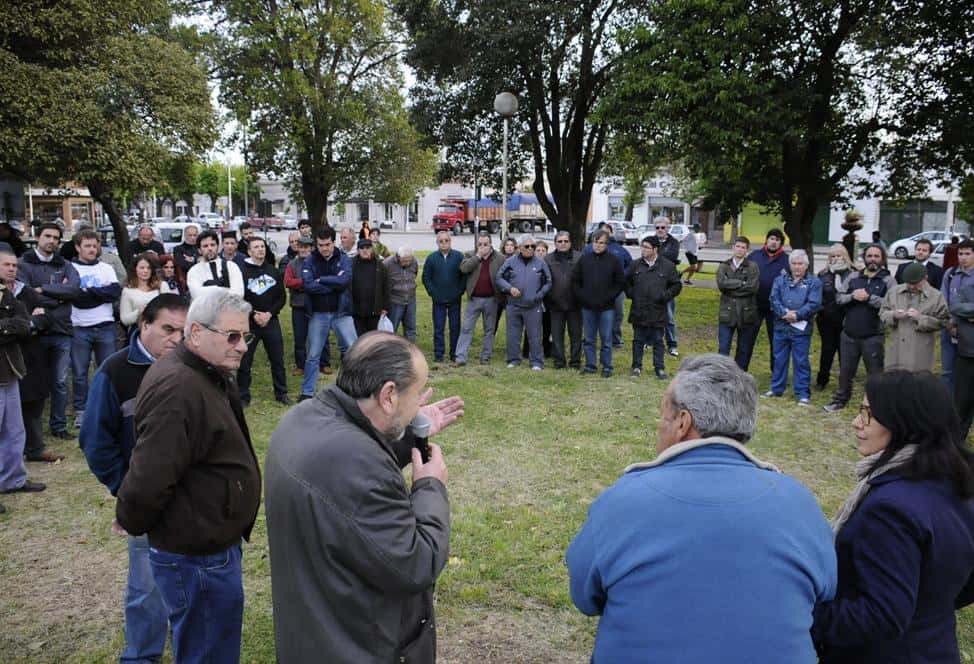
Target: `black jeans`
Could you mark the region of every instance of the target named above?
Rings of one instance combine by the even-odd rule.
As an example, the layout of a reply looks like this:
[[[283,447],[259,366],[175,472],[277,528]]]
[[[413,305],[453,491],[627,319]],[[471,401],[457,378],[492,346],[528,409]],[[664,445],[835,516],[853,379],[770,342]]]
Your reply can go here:
[[[255,334],[241,362],[237,377],[241,401],[248,404],[251,399],[250,387],[251,383],[251,370],[256,349],[258,343],[262,341],[270,364],[274,392],[276,399],[287,395],[287,389],[284,359],[284,342],[278,318],[274,315],[263,328],[253,323],[250,331]]]
[[[642,369],[644,347],[651,344],[653,348],[653,364],[655,370],[664,370],[664,337],[665,327],[634,326],[633,330],[634,334],[633,340],[632,369]]]
[[[961,423],[961,430],[966,440],[974,418],[974,357],[964,357],[958,354],[955,359],[953,376],[954,382],[954,396],[955,404]]]
[[[862,338],[853,338],[843,331],[840,337],[840,371],[839,386],[833,397],[833,402],[847,404],[851,397],[852,387],[861,357],[866,368],[867,374],[882,373],[884,366],[884,335],[880,334]]]
[[[376,330],[379,322],[379,316],[353,316],[353,320],[357,336],[361,336],[368,332]]]
[[[840,342],[842,330],[842,321],[824,320],[819,316],[816,321],[821,340],[821,349],[818,373],[816,379],[816,384],[825,387],[829,382],[835,355],[839,354],[841,367],[841,346]]]
[[[24,453],[29,458],[34,458],[44,453],[45,447],[43,436],[43,413],[46,399],[39,400],[21,401],[21,407],[26,435]]]
[[[572,368],[577,369],[581,367],[582,340],[582,316],[580,310],[566,311],[557,311],[551,310],[550,315],[551,347],[551,355],[554,361],[554,368],[565,368],[566,364],[565,341],[566,326],[569,339],[569,356],[567,365]]]

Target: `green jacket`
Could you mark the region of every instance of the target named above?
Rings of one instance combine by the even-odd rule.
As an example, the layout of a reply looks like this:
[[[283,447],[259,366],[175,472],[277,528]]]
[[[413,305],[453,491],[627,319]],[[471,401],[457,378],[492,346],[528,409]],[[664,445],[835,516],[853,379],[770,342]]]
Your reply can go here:
[[[719,308],[719,323],[736,328],[747,327],[758,323],[760,317],[757,306],[757,295],[759,288],[760,272],[757,264],[745,257],[739,267],[735,270],[732,258],[720,264],[717,272],[716,283],[721,294]]]

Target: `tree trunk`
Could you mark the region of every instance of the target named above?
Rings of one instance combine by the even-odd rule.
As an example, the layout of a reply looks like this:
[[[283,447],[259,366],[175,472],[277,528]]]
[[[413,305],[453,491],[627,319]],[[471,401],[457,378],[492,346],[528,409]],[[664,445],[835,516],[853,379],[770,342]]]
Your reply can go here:
[[[108,217],[114,232],[118,255],[124,264],[128,265],[131,259],[131,251],[127,229],[120,209],[116,201],[111,187],[99,181],[89,180],[87,184],[92,197],[101,204],[103,209]]]
[[[813,244],[814,232],[813,222],[818,201],[814,195],[799,191],[796,203],[789,211],[790,219],[785,219],[785,231],[788,235],[793,249],[802,249],[807,252],[809,260],[809,271],[814,273],[814,248]]]
[[[631,201],[626,203],[624,220],[628,222],[632,222],[633,218],[634,209],[634,205]]]

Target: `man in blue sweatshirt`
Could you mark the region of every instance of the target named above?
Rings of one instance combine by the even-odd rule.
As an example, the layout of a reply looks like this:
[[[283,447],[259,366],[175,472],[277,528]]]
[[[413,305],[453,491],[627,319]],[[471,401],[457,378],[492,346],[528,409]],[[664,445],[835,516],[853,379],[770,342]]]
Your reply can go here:
[[[186,299],[173,293],[164,293],[151,300],[139,315],[138,332],[132,335],[130,345],[110,356],[94,375],[87,397],[86,416],[80,428],[79,443],[93,473],[115,496],[126,474],[132,450],[135,445],[134,402],[143,378],[153,363],[177,347],[182,339],[188,303]],[[125,647],[120,657],[121,661],[155,661],[162,657],[168,631],[168,612],[154,581],[149,559],[149,547],[146,535],[128,537],[129,572],[125,598]],[[126,534],[117,524],[113,522],[113,531],[122,537]]]
[[[769,369],[773,370],[774,364],[774,347],[773,343],[775,315],[769,299],[775,279],[780,275],[789,273],[789,256],[784,250],[784,233],[779,229],[773,228],[767,232],[765,244],[760,248],[755,250],[748,256],[749,260],[757,264],[759,271],[759,288],[757,296],[757,305],[760,316],[764,322],[769,343]]]
[[[710,353],[685,360],[662,397],[658,429],[657,458],[652,462],[635,464],[591,505],[587,520],[567,550],[571,599],[583,614],[600,616],[592,662],[789,662],[795,664],[814,664],[817,659],[810,632],[815,604],[834,598],[838,578],[832,532],[813,494],[794,479],[755,457],[744,445],[754,433],[757,404],[756,381],[728,357]]]

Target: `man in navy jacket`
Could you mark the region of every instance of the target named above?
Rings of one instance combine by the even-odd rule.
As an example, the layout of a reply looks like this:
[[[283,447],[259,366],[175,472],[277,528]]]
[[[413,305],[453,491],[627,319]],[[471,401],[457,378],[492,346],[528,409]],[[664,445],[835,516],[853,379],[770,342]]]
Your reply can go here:
[[[442,231],[437,234],[438,251],[430,254],[423,263],[422,282],[433,303],[434,349],[434,359],[438,362],[443,361],[445,352],[445,327],[449,317],[450,334],[449,359],[455,361],[461,325],[460,316],[461,298],[466,286],[466,279],[460,269],[464,254],[451,248],[451,238],[448,232]]]
[[[757,296],[757,305],[760,316],[764,321],[769,342],[769,367],[773,371],[774,363],[774,349],[773,344],[775,315],[770,303],[770,295],[775,280],[780,274],[790,274],[789,257],[784,250],[784,235],[780,229],[773,228],[767,232],[765,244],[760,248],[753,251],[747,258],[757,264],[759,269],[759,288]]]
[[[88,393],[85,418],[79,435],[80,445],[95,476],[115,495],[127,471],[130,457],[135,444],[134,401],[145,373],[153,363],[176,347],[182,338],[188,302],[182,297],[171,292],[156,297],[145,306],[138,322],[138,331],[132,336],[130,345],[110,356],[94,375]],[[121,661],[154,661],[162,656],[168,629],[168,613],[154,581],[149,560],[147,535],[128,537],[129,570],[125,601],[125,648],[121,656]],[[126,534],[114,523],[113,530],[120,535]]]

